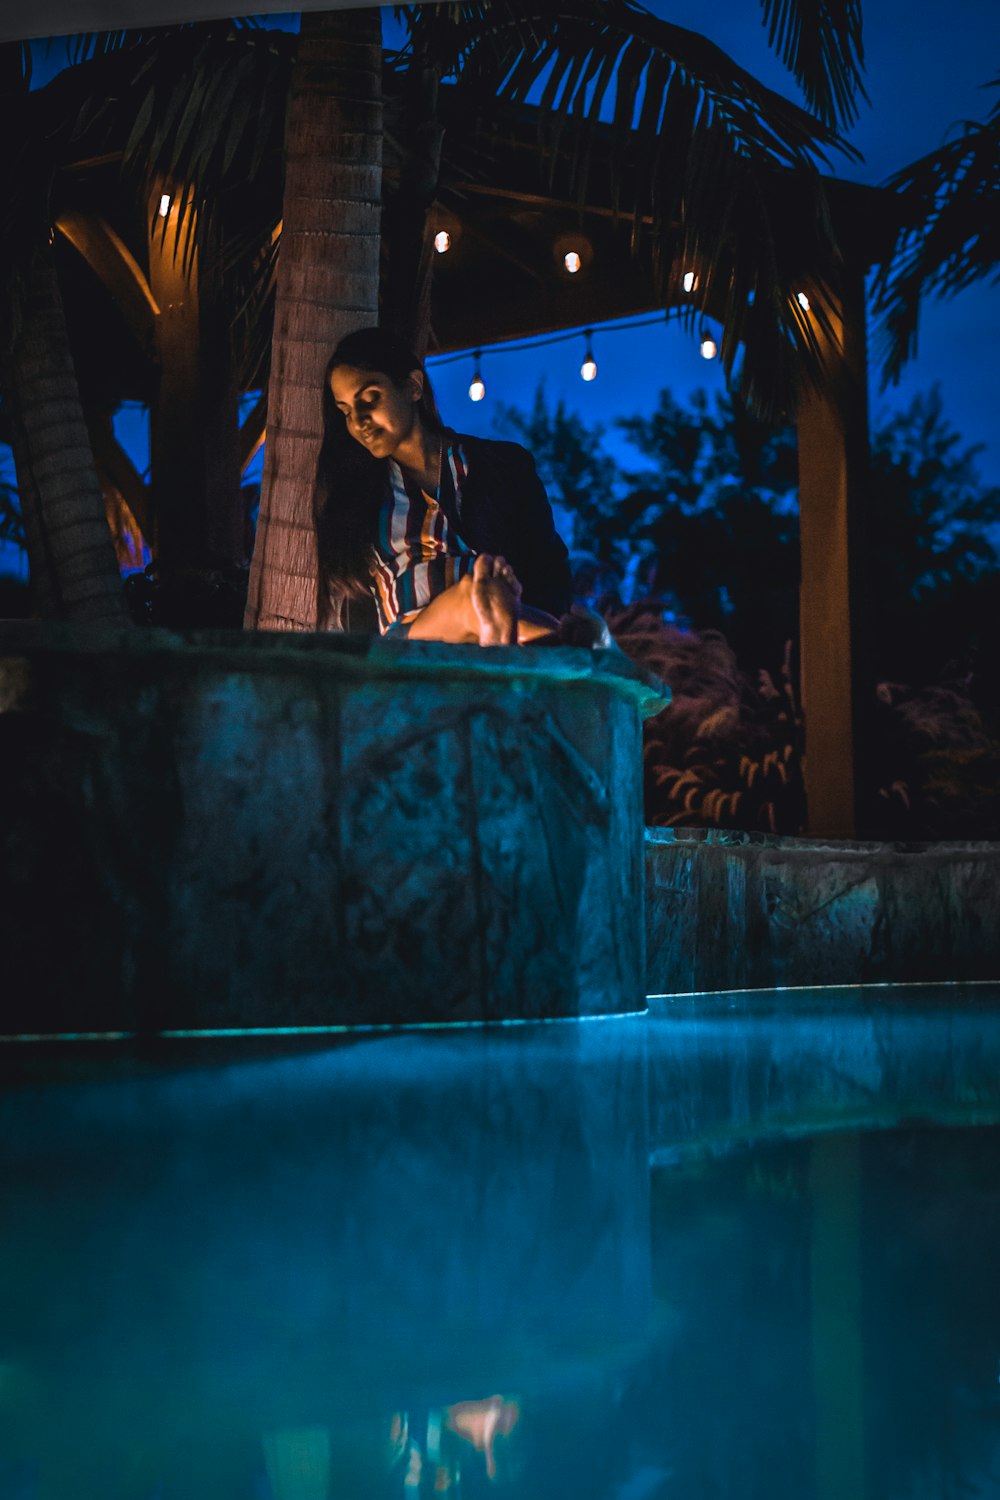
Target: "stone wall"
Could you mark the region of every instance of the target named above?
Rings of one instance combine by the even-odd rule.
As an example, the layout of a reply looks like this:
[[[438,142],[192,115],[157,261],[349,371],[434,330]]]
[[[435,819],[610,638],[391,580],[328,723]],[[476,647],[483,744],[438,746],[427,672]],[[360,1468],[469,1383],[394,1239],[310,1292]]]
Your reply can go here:
[[[911,845],[823,841],[714,830],[646,829],[647,994],[665,994],[792,985],[1000,979],[1000,844],[950,843]]]
[[[643,1005],[641,715],[663,707],[662,686],[615,651],[496,649],[330,635],[113,633],[27,623],[0,626],[0,946],[6,973],[2,1032],[124,1031],[482,1020],[627,1011]]]

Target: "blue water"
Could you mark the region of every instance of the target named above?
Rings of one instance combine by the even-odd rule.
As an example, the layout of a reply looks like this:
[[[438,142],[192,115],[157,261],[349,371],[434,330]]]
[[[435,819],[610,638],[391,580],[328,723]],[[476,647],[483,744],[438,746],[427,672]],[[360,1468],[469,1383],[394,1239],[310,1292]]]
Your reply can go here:
[[[1000,989],[973,986],[727,996],[661,1003],[648,1018],[340,1038],[9,1045],[1,1052],[0,1500],[340,1500],[428,1494],[707,1500],[921,1500],[1000,1495]]]

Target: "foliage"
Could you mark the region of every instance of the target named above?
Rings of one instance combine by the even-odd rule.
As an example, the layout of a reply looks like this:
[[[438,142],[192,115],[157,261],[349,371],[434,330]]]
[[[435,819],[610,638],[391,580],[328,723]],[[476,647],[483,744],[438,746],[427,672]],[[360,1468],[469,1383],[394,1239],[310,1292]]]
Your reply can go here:
[[[586,591],[600,607],[628,604],[645,593],[661,601],[677,621],[700,630],[723,630],[746,670],[764,666],[779,676],[785,642],[797,636],[799,573],[796,440],[793,427],[762,424],[737,397],[695,394],[684,404],[664,389],[652,413],[619,419],[616,423],[646,464],[626,471],[603,449],[604,429],[588,429],[562,402],[552,409],[540,387],[529,415],[505,407],[501,425],[542,455],[542,471],[554,494],[574,511],[576,549],[592,555]],[[977,690],[996,674],[992,666],[995,611],[1000,595],[1000,489],[983,485],[976,466],[978,448],[966,445],[945,415],[937,386],[874,424],[867,519],[869,630],[872,674],[910,683],[943,681],[975,671]]]
[[[914,689],[885,681],[878,685],[872,747],[874,803],[871,816],[879,837],[904,839],[923,838],[995,839],[1000,837],[1000,738],[990,729],[970,695],[968,681]]]
[[[995,281],[1000,273],[1000,99],[982,121],[966,121],[959,134],[891,177],[888,186],[897,192],[899,228],[894,255],[881,270],[875,285],[875,310],[882,315],[886,380],[898,379],[902,366],[916,351],[920,297],[928,294],[951,295],[987,277]],[[987,87],[1000,88],[1000,78]]]
[[[802,718],[792,683],[790,651],[786,655],[780,688],[764,670],[753,683],[740,669],[730,646],[718,632],[687,632],[663,621],[660,601],[647,600],[623,610],[608,610],[606,620],[620,648],[666,680],[674,694],[670,707],[644,725],[644,747],[646,822],[653,826],[714,826],[784,833],[798,833],[804,824],[805,806],[801,772]]]
[[[523,443],[531,452],[551,502],[568,513],[572,519],[574,548],[593,553],[602,562],[612,562],[616,554],[616,539],[622,527],[617,502],[622,477],[617,464],[601,447],[606,428],[601,424],[588,425],[560,399],[553,410],[549,408],[543,381],[538,384],[530,413],[524,413],[512,405],[499,405],[494,418],[495,429]]]
[[[804,744],[803,718],[796,694],[790,644],[777,683],[767,671],[744,674],[726,640],[716,632],[690,633],[662,620],[660,601],[646,600],[625,610],[609,610],[605,616],[620,648],[669,682],[675,695],[670,706],[644,726],[645,816],[649,826],[730,828],[793,835],[804,832],[806,808],[802,768]],[[874,692],[866,787],[866,836],[888,840],[1000,838],[1000,736],[989,729],[963,682],[918,689],[882,682]]]
[[[796,464],[794,432],[763,427],[737,400],[698,395],[685,407],[664,390],[653,413],[618,423],[648,466],[626,473],[602,449],[603,431],[587,428],[562,402],[553,410],[540,388],[529,415],[505,409],[502,424],[541,454],[541,470],[559,500],[568,503],[607,584],[601,606],[621,647],[670,682],[674,703],[645,728],[646,821],[661,826],[714,826],[794,834],[804,828],[803,725],[796,690],[797,567]],[[869,509],[873,678],[865,737],[867,833],[889,839],[1000,837],[1000,680],[993,645],[1000,594],[1000,559],[991,536],[1000,535],[1000,491],[983,485],[975,466],[976,449],[966,446],[944,415],[936,388],[875,426]],[[622,603],[629,555],[640,558],[646,597]]]
[[[992,652],[995,629],[983,607],[991,598],[1000,563],[1000,488],[984,486],[976,468],[977,447],[962,446],[962,439],[944,416],[939,387],[914,398],[907,410],[877,423],[872,438],[872,474],[868,543],[873,644],[879,674],[911,681],[936,681],[980,668],[983,651]]]
[[[625,475],[632,489],[626,503],[635,520],[634,539],[649,560],[645,573],[651,592],[672,597],[678,616],[702,628],[726,630],[745,662],[767,662],[776,667],[784,643],[797,629],[798,562],[797,461],[794,428],[765,426],[737,396],[718,395],[711,406],[704,392],[698,390],[686,408],[664,390],[652,415],[626,418],[617,424],[652,468]]]

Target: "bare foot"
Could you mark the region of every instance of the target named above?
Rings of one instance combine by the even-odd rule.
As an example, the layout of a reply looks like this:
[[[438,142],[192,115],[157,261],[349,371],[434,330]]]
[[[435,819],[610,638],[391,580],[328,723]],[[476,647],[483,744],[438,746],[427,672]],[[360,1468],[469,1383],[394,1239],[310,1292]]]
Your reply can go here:
[[[512,571],[502,558],[495,559],[488,554],[480,554],[475,561],[472,574],[472,601],[474,612],[479,624],[479,645],[484,646],[497,646],[517,644],[517,603],[521,588]]]
[[[514,595],[516,601],[520,601],[522,594],[522,587],[513,570],[504,557],[496,556],[493,560],[493,574],[507,583]]]

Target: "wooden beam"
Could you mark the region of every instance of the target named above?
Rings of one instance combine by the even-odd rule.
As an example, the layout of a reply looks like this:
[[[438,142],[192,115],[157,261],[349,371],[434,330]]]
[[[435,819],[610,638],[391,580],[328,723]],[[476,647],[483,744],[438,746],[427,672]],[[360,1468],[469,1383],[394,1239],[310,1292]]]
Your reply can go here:
[[[812,392],[802,401],[798,412],[801,560],[800,617],[801,687],[806,737],[805,778],[809,834],[848,839],[863,831],[861,764],[865,740],[868,705],[864,618],[865,504],[868,470],[864,273],[851,273],[839,306],[830,310],[829,332],[815,328],[832,375],[828,396]]]
[[[111,226],[99,215],[72,210],[59,214],[54,226],[74,247],[103,283],[124,317],[140,349],[148,353],[152,348],[159,307],[146,278],[131,252]]]

